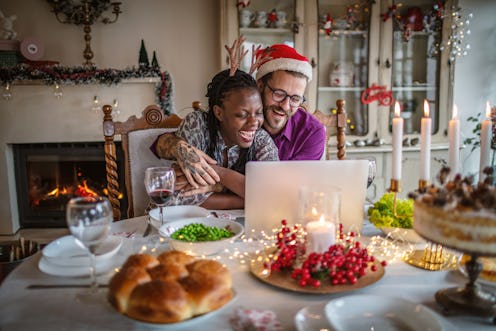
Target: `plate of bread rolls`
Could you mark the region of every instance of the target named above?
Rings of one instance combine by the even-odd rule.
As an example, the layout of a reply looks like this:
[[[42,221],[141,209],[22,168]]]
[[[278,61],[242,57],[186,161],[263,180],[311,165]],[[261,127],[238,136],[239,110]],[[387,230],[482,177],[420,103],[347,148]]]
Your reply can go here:
[[[109,282],[107,297],[110,304],[120,313],[138,322],[156,325],[183,325],[190,322],[197,322],[204,317],[209,316],[232,302],[235,297],[230,271],[218,261],[207,259],[199,259],[179,251],[166,251],[157,256],[146,254],[136,254],[129,256],[117,273],[113,275]]]

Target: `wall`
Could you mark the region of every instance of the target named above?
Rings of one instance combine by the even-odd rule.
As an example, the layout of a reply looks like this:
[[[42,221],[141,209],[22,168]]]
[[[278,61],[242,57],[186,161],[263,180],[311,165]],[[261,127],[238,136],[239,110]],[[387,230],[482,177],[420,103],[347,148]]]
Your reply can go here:
[[[191,105],[192,99],[205,101],[206,85],[210,79],[220,68],[219,26],[218,22],[219,4],[217,0],[142,0],[138,1],[121,0],[122,13],[116,23],[106,25],[96,22],[92,27],[91,47],[95,55],[93,61],[99,68],[116,68],[121,69],[138,64],[140,43],[143,38],[150,60],[155,49],[161,68],[170,72],[174,79],[176,108],[180,109]],[[47,0],[0,0],[0,9],[6,16],[17,15],[17,19],[14,23],[14,28],[17,32],[19,40],[29,37],[37,37],[45,43],[44,60],[58,61],[63,65],[74,66],[83,64],[84,34],[82,26],[58,23]]]
[[[93,61],[98,68],[111,68],[122,69],[137,65],[141,40],[144,39],[150,60],[155,49],[160,67],[171,74],[174,86],[173,102],[179,114],[182,108],[191,106],[193,99],[206,103],[204,96],[207,83],[220,68],[219,28],[218,23],[219,3],[215,0],[143,0],[139,1],[123,0],[121,8],[123,12],[116,23],[108,25],[97,23],[92,26],[91,46],[95,55]],[[109,103],[118,98],[122,120],[133,114],[139,115],[145,106],[155,102],[155,84],[145,80],[138,82],[128,82],[115,86],[86,85],[82,86],[63,86],[63,97],[59,100],[53,96],[53,87],[42,85],[14,85],[12,89],[13,98],[9,102],[0,97],[0,235],[15,233],[19,227],[13,166],[12,144],[17,143],[103,140],[101,124],[103,114],[91,112],[91,101],[96,94],[102,103]],[[57,21],[46,0],[0,0],[0,9],[5,16],[18,15],[14,25],[19,40],[29,37],[36,37],[44,43],[45,51],[42,60],[52,60],[66,66],[77,66],[83,64],[84,35],[82,26],[62,24]]]
[[[454,90],[454,102],[458,107],[460,115],[462,140],[472,136],[473,123],[467,123],[466,119],[470,116],[474,116],[480,112],[484,115],[486,100],[492,105],[496,105],[496,2],[483,0],[463,0],[458,3],[467,13],[471,12],[473,16],[470,25],[471,34],[468,38],[471,48],[471,52],[465,56],[458,58],[456,62]],[[479,150],[471,151],[471,146],[462,149],[461,162],[462,170],[465,175],[479,173]]]

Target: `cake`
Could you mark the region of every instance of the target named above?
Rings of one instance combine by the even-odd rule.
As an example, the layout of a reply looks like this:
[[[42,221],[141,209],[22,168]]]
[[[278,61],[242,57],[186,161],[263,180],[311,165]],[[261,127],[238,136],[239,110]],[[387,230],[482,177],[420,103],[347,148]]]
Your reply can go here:
[[[428,240],[463,252],[481,255],[496,255],[496,190],[493,184],[492,169],[485,169],[486,179],[474,185],[471,177],[462,178],[458,174],[453,180],[445,181],[450,170],[442,169],[440,176],[440,186],[431,185],[423,192],[415,192],[410,196],[415,199],[414,206],[414,220],[413,227],[415,231]]]
[[[148,254],[136,254],[129,257],[118,272],[110,280],[107,298],[113,307],[119,312],[137,320],[153,323],[175,323],[218,309],[231,300],[233,296],[231,276],[228,269],[217,261],[205,259],[197,259],[187,254],[177,251],[167,251],[156,257]]]

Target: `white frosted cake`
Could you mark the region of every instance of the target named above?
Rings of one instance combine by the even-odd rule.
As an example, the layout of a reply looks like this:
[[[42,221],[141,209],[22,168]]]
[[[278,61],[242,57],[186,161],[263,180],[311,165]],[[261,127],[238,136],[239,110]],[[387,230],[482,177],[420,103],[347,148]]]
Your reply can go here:
[[[463,178],[459,176],[440,187],[431,186],[423,193],[416,192],[411,196],[415,198],[414,211],[414,219],[413,226],[415,231],[425,238],[439,244],[464,252],[496,257],[496,190],[492,182],[492,176],[488,176],[488,179],[484,182],[473,185],[471,178]]]

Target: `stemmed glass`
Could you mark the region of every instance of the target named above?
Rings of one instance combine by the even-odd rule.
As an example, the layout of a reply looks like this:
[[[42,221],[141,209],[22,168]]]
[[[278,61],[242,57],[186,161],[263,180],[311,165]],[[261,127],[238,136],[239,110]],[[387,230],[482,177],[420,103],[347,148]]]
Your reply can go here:
[[[78,295],[78,299],[84,302],[92,302],[97,300],[98,286],[96,275],[95,262],[95,252],[97,248],[108,236],[113,216],[111,205],[108,199],[103,197],[78,197],[70,200],[67,206],[66,215],[67,224],[71,233],[75,238],[77,243],[88,251],[90,259],[90,274],[91,282],[90,289]]]
[[[152,201],[159,207],[160,219],[160,226],[162,226],[164,222],[163,213],[163,208],[167,203],[169,199],[173,197],[175,182],[175,173],[172,167],[153,167],[145,169],[145,173],[144,182],[147,193]]]

